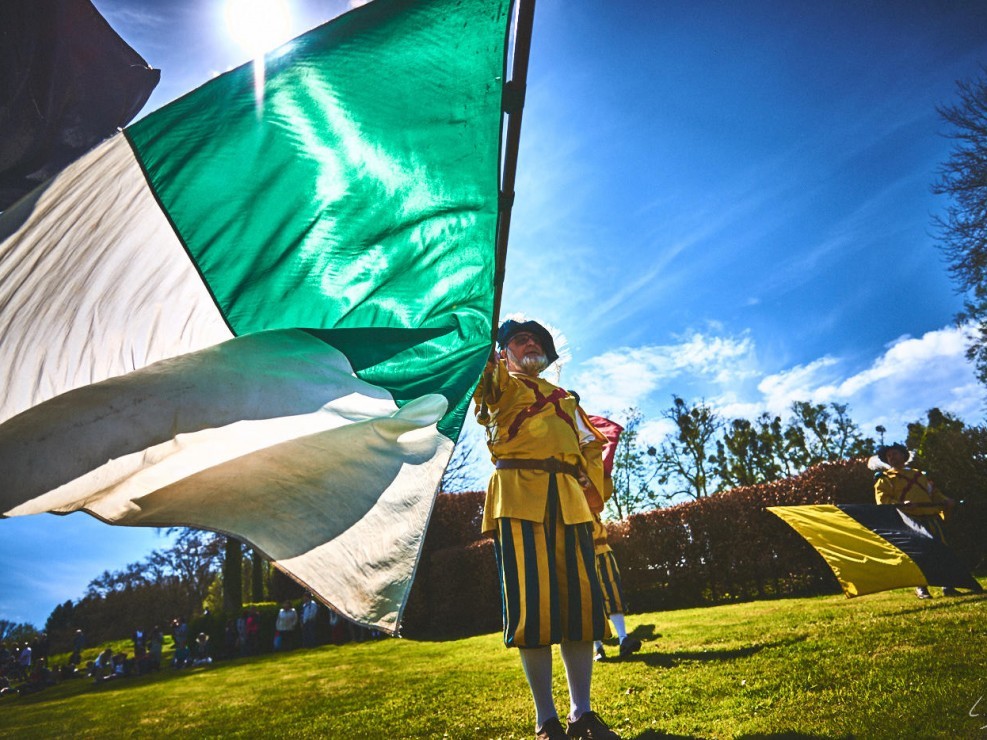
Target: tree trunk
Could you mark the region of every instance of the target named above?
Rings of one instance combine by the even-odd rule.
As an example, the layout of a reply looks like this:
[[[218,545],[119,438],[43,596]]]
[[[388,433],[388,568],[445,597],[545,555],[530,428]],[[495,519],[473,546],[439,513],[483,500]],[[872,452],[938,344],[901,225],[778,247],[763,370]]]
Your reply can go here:
[[[263,602],[265,597],[264,588],[263,558],[260,553],[254,550],[252,554],[252,558],[251,563],[252,567],[251,572],[251,601],[254,603]]]
[[[225,554],[223,566],[223,608],[226,615],[238,614],[242,608],[242,593],[243,589],[242,568],[242,544],[236,539],[227,535],[225,546]]]

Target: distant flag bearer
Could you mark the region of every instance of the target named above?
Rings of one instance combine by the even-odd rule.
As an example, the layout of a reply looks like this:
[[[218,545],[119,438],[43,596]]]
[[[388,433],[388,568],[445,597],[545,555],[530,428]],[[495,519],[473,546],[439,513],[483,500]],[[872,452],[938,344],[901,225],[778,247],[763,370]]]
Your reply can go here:
[[[617,636],[620,656],[625,657],[634,653],[641,649],[642,645],[641,641],[627,633],[624,617],[626,603],[617,562],[607,539],[607,529],[601,518],[601,511],[594,511],[593,531],[596,565],[603,594],[606,613],[613,626]],[[612,469],[617,444],[623,428],[614,421],[599,416],[589,416],[589,421],[607,438],[603,449],[604,477],[603,503],[610,499],[613,491]],[[602,640],[597,640],[594,647],[594,660],[605,660],[606,654]]]

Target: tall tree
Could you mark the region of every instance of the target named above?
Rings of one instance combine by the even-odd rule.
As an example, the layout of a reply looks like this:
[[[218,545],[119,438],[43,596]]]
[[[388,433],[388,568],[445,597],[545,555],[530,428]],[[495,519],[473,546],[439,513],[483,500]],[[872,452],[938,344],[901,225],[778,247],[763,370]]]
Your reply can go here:
[[[654,508],[658,505],[658,498],[651,485],[656,475],[655,464],[656,449],[641,443],[639,429],[644,417],[638,408],[629,408],[624,413],[626,419],[623,423],[624,429],[619,438],[614,455],[612,478],[614,487],[612,495],[606,505],[605,513],[608,518],[622,519],[631,514]]]
[[[37,629],[32,625],[28,623],[16,623],[12,621],[4,619],[0,619],[0,642],[27,642],[34,638],[37,634]]]
[[[675,424],[675,430],[662,443],[657,453],[657,466],[659,471],[659,482],[667,487],[665,496],[670,500],[683,496],[695,499],[707,497],[716,487],[715,482],[714,439],[724,423],[714,410],[703,401],[689,405],[679,396],[673,396],[673,404],[662,412],[662,417]]]
[[[716,453],[712,458],[714,472],[719,481],[718,490],[723,490],[777,480],[785,476],[783,448],[784,444],[781,417],[772,417],[767,413],[762,413],[754,422],[740,418],[732,420],[727,426],[721,439],[716,442]]]
[[[791,405],[792,416],[784,435],[786,440],[785,452],[795,473],[819,463],[865,456],[874,446],[873,440],[862,436],[858,427],[851,419],[847,404],[831,403],[827,406],[803,401],[796,401]]]
[[[939,247],[947,259],[951,276],[965,298],[963,311],[956,316],[959,323],[974,322],[977,330],[968,349],[968,356],[975,361],[979,380],[987,384],[987,66],[975,80],[957,82],[959,100],[955,105],[940,106],[937,111],[950,128],[947,135],[956,142],[948,158],[941,166],[931,191],[951,198],[944,215],[934,217]]]
[[[987,497],[987,430],[983,427],[970,427],[954,415],[935,408],[928,410],[926,423],[916,422],[908,425],[907,447],[916,451],[915,466],[926,471],[935,484],[949,495],[965,499]]]

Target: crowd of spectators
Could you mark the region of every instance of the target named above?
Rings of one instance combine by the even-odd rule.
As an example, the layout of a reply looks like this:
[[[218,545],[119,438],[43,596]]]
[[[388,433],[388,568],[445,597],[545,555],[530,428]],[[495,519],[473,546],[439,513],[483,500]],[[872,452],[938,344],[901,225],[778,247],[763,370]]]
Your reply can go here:
[[[132,651],[106,646],[83,665],[83,654],[87,647],[85,633],[77,628],[71,638],[71,649],[67,661],[53,669],[49,667],[50,646],[47,634],[41,633],[29,641],[0,645],[0,697],[39,691],[63,679],[88,678],[95,684],[146,675],[168,666],[174,669],[208,666],[216,659],[254,656],[266,651],[285,652],[327,643],[338,645],[380,638],[382,634],[351,622],[332,610],[321,605],[309,594],[299,603],[283,601],[273,624],[273,642],[269,642],[272,624],[267,622],[266,638],[261,643],[262,615],[257,608],[244,609],[239,618],[226,620],[222,635],[215,631],[215,642],[204,629],[192,634],[188,620],[182,616],[174,618],[167,627],[174,650],[166,663],[163,656],[166,639],[166,631],[159,624],[146,631],[141,625],[131,633]],[[196,631],[205,623],[195,620]]]
[[[48,666],[48,658],[50,646],[47,634],[42,632],[29,641],[0,644],[0,697],[15,694],[25,694],[39,691],[55,683],[55,678]]]

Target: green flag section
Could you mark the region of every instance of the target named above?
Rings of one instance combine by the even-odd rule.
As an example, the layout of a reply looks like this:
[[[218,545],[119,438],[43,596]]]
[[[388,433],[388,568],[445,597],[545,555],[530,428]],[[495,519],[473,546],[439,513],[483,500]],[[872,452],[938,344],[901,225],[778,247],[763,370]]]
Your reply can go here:
[[[358,621],[396,632],[436,491],[487,354],[491,333],[505,51],[511,9],[509,0],[376,0],[300,37],[267,56],[264,89],[257,91],[249,64],[215,79],[100,145],[0,218],[0,365],[9,391],[0,402],[0,510],[5,516],[83,510],[114,524],[202,527],[234,535],[257,548],[334,608]]]
[[[816,549],[833,571],[847,598],[903,587],[932,585],[982,590],[979,584],[948,547],[895,506],[871,505],[808,505],[800,506],[766,507],[792,527]]]

